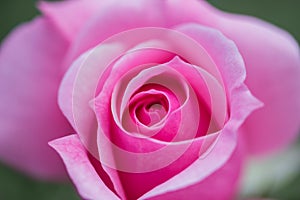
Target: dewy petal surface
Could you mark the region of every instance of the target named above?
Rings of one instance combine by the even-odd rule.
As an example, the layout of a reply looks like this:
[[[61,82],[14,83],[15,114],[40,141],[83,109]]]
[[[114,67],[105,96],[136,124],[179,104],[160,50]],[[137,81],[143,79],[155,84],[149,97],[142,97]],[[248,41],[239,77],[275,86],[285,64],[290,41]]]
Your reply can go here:
[[[82,197],[86,199],[97,200],[107,199],[108,200],[115,200],[119,199],[105,184],[98,175],[94,167],[88,157],[88,154],[85,148],[82,144],[78,136],[79,135],[70,135],[50,142],[49,144],[60,154],[74,183],[77,187],[78,191]]]
[[[30,23],[22,25],[18,28],[6,39],[1,47],[0,54],[0,92],[1,96],[0,107],[0,157],[3,161],[8,163],[23,171],[40,178],[61,178],[65,174],[65,170],[60,159],[47,144],[50,140],[66,135],[73,130],[61,112],[57,104],[57,92],[63,73],[60,67],[67,48],[68,44],[50,23],[47,19],[42,18],[38,18]]]

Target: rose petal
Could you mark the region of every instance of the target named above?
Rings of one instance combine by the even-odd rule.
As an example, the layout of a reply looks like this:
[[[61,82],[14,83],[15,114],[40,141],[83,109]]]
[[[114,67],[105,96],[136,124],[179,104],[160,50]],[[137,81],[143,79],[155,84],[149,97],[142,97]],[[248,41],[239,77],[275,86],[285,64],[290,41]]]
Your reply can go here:
[[[173,191],[182,190],[182,189],[191,187],[193,190],[193,185],[197,184],[209,177],[216,171],[226,164],[233,153],[237,145],[237,130],[248,116],[250,115],[252,111],[256,109],[259,104],[256,99],[252,96],[247,88],[242,84],[239,88],[235,88],[233,94],[231,102],[231,116],[229,120],[221,131],[218,137],[216,142],[207,150],[205,154],[200,155],[200,157],[187,168],[165,182],[159,185],[142,196],[142,198],[148,198],[152,197]],[[225,194],[229,194],[233,191],[231,187],[226,187],[228,188],[223,188]],[[210,198],[214,198],[218,199],[221,197],[216,194],[211,194]],[[236,163],[232,164],[237,166],[240,161],[236,160]],[[221,180],[226,177],[217,177]]]
[[[195,137],[197,134],[198,125],[194,125],[194,121],[199,121],[199,107],[196,99],[197,99],[193,91],[179,73],[168,66],[173,62],[169,61],[172,62],[156,66],[141,70],[141,72],[134,77],[129,82],[119,83],[127,86],[124,93],[118,90],[113,92],[115,92],[123,94],[123,97],[119,96],[122,100],[121,105],[121,113],[123,114],[126,104],[129,100],[130,96],[139,88],[143,85],[153,83],[164,86],[169,89],[174,93],[181,104],[179,108],[172,110],[168,119],[166,123],[161,124],[156,128],[160,128],[159,129],[155,138],[160,135],[166,137],[169,135],[171,138],[165,140],[177,141],[190,139]],[[187,132],[184,126],[190,127],[189,124],[193,121],[193,127],[195,127],[195,131]],[[118,124],[118,119],[114,117],[114,121],[119,125],[117,126],[127,132],[119,122]],[[170,123],[179,125],[178,130],[171,128]],[[182,114],[180,113],[189,113],[191,114],[183,119],[181,118]],[[152,132],[153,128],[145,128],[148,132]],[[137,131],[137,129],[131,132],[133,133]]]
[[[67,63],[71,63],[74,59],[84,52],[93,47],[113,35],[130,29],[142,27],[164,27],[169,28],[175,25],[190,22],[200,21],[203,26],[207,24],[207,19],[214,22],[214,19],[207,10],[202,8],[197,1],[190,1],[187,3],[183,0],[167,0],[163,1],[159,0],[133,0],[129,1],[110,1],[110,3],[105,4],[86,25],[87,26],[82,27],[82,31],[74,41]],[[72,15],[72,11],[67,11],[67,14]]]
[[[225,92],[225,88],[219,83],[217,79],[210,74],[199,66],[191,65],[184,62],[181,59],[175,58],[172,63],[171,67],[175,69],[181,73],[193,88],[198,97],[199,101],[201,105],[200,113],[201,119],[199,122],[199,126],[202,127],[201,134],[209,134],[217,131],[221,129],[224,125],[224,124],[228,119],[228,111],[227,98]],[[209,110],[209,114],[202,111],[207,109],[204,108],[207,107]],[[207,119],[209,126],[207,126],[205,122]],[[210,116],[209,118],[205,119],[206,116]]]
[[[287,145],[295,139],[299,132],[300,126],[300,80],[300,58],[299,47],[294,39],[289,34],[282,30],[269,24],[254,18],[234,15],[220,15],[220,23],[218,27],[226,35],[236,43],[245,61],[247,69],[247,76],[246,83],[255,96],[263,102],[265,106],[261,109],[254,112],[247,120],[243,128],[245,132],[244,136],[248,146],[249,152],[254,154],[265,153],[276,150]]]
[[[71,177],[81,196],[86,199],[100,200],[105,199],[119,199],[105,184],[98,175],[90,161],[87,153],[85,148],[80,141],[78,135],[71,135],[65,137],[54,140],[49,143],[61,156],[65,164],[69,174]]]
[[[199,43],[205,50],[210,57],[212,61],[218,69],[219,72],[223,80],[223,83],[226,89],[227,99],[228,97],[230,101],[230,90],[235,87],[239,86],[245,79],[246,75],[243,59],[239,52],[237,47],[231,40],[227,38],[220,32],[218,30],[207,27],[202,26],[194,23],[188,23],[190,24],[185,24],[175,27],[175,29],[185,34]],[[204,66],[199,65],[200,68]]]
[[[30,23],[22,25],[13,32],[5,41],[0,50],[0,91],[1,95],[0,108],[0,150],[0,156],[2,160],[36,177],[43,178],[61,178],[65,175],[65,171],[59,158],[47,144],[49,140],[63,136],[73,131],[69,124],[62,114],[57,105],[57,92],[60,81],[64,72],[61,67],[61,63],[68,47],[68,44],[51,24],[45,18],[38,18]]]
[[[194,146],[190,148],[191,142],[186,144],[174,145],[155,152],[147,152],[148,147],[152,149],[159,145],[154,142],[148,141],[142,138],[138,138],[125,134],[117,128],[110,130],[108,130],[114,126],[109,124],[110,103],[110,98],[105,96],[111,88],[107,89],[107,85],[110,85],[114,78],[110,77],[103,90],[96,99],[95,111],[97,116],[101,115],[98,120],[100,125],[98,133],[100,160],[103,165],[109,167],[113,170],[120,170],[118,173],[122,182],[122,185],[115,177],[112,181],[117,181],[116,187],[122,187],[126,193],[131,198],[136,198],[144,192],[165,180],[192,162],[198,155],[203,140],[195,142]],[[157,67],[149,68],[150,72],[143,75],[148,76],[154,76],[158,73],[162,73],[169,68],[163,66]],[[179,124],[183,127],[181,130],[184,134],[192,134],[196,135],[197,131],[197,126],[191,126],[196,130],[192,131],[190,126],[187,126],[188,123]],[[169,171],[161,168],[170,163],[176,160],[176,166],[174,163]],[[142,184],[138,184],[150,174],[152,180]],[[192,153],[186,158],[180,158],[185,151]],[[148,79],[138,77],[136,78],[140,81],[146,80]],[[131,148],[130,152],[121,148]],[[162,161],[160,158],[165,156],[166,160]],[[118,142],[118,147],[111,142]],[[118,75],[112,71],[112,76],[116,76]],[[140,185],[138,190],[135,185]],[[184,113],[191,113],[190,110]],[[146,174],[141,174],[142,170]],[[124,184],[123,180],[126,180],[126,184]],[[132,81],[137,82],[134,78]],[[189,116],[184,119],[188,120]],[[109,137],[112,141],[107,140]],[[190,132],[186,132],[187,128]],[[158,173],[160,175],[153,176]],[[192,123],[194,120],[190,120]],[[136,166],[135,163],[139,163]],[[157,69],[156,71],[152,69]],[[141,151],[143,152],[135,153]]]
[[[150,11],[156,12],[158,7],[147,6],[148,3],[153,4],[148,1],[138,1],[137,0],[124,2],[125,1],[110,1],[110,4],[106,4],[93,18],[83,29],[83,30],[74,41],[71,54],[69,56],[69,62],[85,51],[95,46],[106,39],[114,34],[127,30],[131,28],[142,27],[146,27],[154,25],[160,26],[164,23],[159,20],[164,18],[161,16],[150,16],[149,20],[144,20]],[[128,13],[132,13],[129,16]],[[114,14],[112,17],[112,12]],[[88,38],[86,37],[88,34]]]
[[[97,135],[95,134],[97,130],[97,126],[94,114],[92,109],[90,108],[89,103],[94,97],[99,76],[96,75],[103,74],[107,63],[109,63],[114,57],[116,52],[122,51],[122,47],[119,45],[112,45],[104,45],[100,47],[102,48],[97,48],[97,52],[103,55],[96,58],[94,55],[93,59],[88,59],[94,50],[87,52],[76,60],[65,75],[62,81],[59,91],[58,99],[59,105],[65,115],[71,123],[76,131],[79,135],[84,145],[89,146],[91,153],[95,153],[92,155],[96,157],[98,151],[95,143]],[[83,65],[93,66],[94,67],[82,69]],[[100,66],[97,64],[99,63],[103,64]]]
[[[200,152],[205,152],[209,145],[213,143],[217,135],[218,134],[212,134],[194,141],[187,142],[182,144],[172,145],[159,149],[160,151],[153,152],[139,153],[130,152],[117,147],[112,142],[107,140],[107,137],[100,130],[98,133],[99,137],[100,161],[103,166],[108,166],[105,168],[110,170],[107,172],[110,176],[116,187],[125,194],[128,199],[136,199],[154,187],[169,179],[183,170],[197,159]],[[145,142],[136,141],[132,141],[131,145],[140,146],[144,147]],[[183,154],[177,155],[174,160],[174,155],[176,156],[177,152],[181,152],[185,150]],[[139,173],[144,165],[145,169],[145,173]],[[162,161],[162,157],[169,159]],[[166,162],[171,159],[171,163],[166,163]],[[112,171],[116,175],[111,176]],[[167,166],[159,166],[161,165],[170,164]]]
[[[82,28],[87,22],[95,13],[102,8],[105,1],[93,0],[86,1],[84,0],[77,0],[73,1],[49,2],[43,1],[38,2],[38,8],[45,16],[51,20],[51,21],[69,41],[73,41],[78,34]]]
[[[264,103],[264,107],[254,112],[246,121],[243,127],[245,139],[247,145],[250,153],[258,154],[270,152],[285,146],[294,140],[299,133],[300,125],[300,94],[299,90],[300,84],[299,80],[300,74],[300,60],[299,47],[297,43],[288,33],[281,29],[261,20],[251,17],[225,13],[216,9],[204,1],[198,1],[199,5],[194,4],[196,10],[200,10],[208,14],[200,20],[195,18],[197,22],[204,23],[221,31],[225,35],[236,43],[244,59],[247,70],[247,76],[246,83],[255,96]]]
[[[243,152],[243,150],[239,145],[234,151],[229,160],[219,169],[203,180],[191,185],[188,185],[184,187],[181,187],[175,190],[170,190],[166,189],[162,192],[156,196],[151,196],[151,193],[144,196],[143,199],[156,200],[162,199],[166,200],[181,199],[185,199],[198,200],[200,196],[202,200],[203,199],[216,200],[222,199],[223,200],[230,200],[234,197],[237,190],[238,185],[239,181],[239,174],[240,174]],[[181,179],[182,183],[183,182],[190,177],[185,177],[185,179]],[[217,192],[213,192],[211,191],[217,188]],[[200,174],[194,174],[197,176]]]

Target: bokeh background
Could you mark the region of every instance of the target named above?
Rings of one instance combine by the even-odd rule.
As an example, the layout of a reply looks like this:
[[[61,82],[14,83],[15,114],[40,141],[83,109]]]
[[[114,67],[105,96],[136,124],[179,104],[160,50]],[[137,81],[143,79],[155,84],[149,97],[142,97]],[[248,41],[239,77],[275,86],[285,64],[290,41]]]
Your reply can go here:
[[[251,196],[272,198],[280,200],[300,200],[300,140],[298,139],[290,148],[273,156],[269,159],[264,158],[259,161],[255,160],[248,166],[241,191],[240,199],[244,199]],[[293,35],[299,43],[300,41],[300,1],[296,0],[215,0],[210,0],[209,2],[219,8],[226,11],[256,16],[285,29]],[[80,199],[72,185],[67,183],[59,183],[43,182],[32,179],[20,173],[1,163],[0,164],[0,200],[16,200],[25,199],[38,200],[55,200],[59,199],[74,200]],[[16,26],[23,22],[29,21],[39,13],[35,6],[37,0],[14,0],[6,1],[2,0],[0,3],[0,42],[2,42],[6,35]]]

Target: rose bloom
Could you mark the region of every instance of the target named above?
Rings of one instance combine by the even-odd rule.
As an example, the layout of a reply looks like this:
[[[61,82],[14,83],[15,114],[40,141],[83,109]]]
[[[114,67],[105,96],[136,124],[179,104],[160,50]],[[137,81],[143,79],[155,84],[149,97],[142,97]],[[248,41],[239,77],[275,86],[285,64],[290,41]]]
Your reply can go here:
[[[129,1],[113,0],[79,0],[58,2],[40,2],[38,6],[42,14],[31,22],[19,26],[2,44],[0,54],[0,158],[5,162],[35,177],[54,180],[66,178],[64,164],[82,199],[231,199],[235,197],[243,163],[251,155],[260,155],[282,148],[294,140],[299,129],[300,101],[300,64],[298,44],[288,33],[256,18],[225,13],[214,8],[204,1],[164,0],[133,0]],[[50,146],[58,152],[63,161],[64,165],[55,151]]]

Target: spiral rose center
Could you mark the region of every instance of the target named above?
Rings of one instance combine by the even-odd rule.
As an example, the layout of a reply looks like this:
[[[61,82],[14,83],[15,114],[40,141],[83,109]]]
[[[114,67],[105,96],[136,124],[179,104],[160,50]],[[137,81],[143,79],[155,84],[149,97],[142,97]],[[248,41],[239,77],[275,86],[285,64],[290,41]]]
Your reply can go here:
[[[148,90],[150,91],[142,92],[140,93],[135,95],[132,99],[131,104],[132,115],[131,116],[134,120],[139,122],[147,126],[152,126],[160,122],[167,114],[169,108],[168,107],[168,101],[166,97],[162,94],[154,90]]]
[[[149,116],[151,120],[150,125],[154,124],[160,121],[165,116],[167,112],[165,108],[160,104],[159,104],[156,103],[151,105],[148,111]]]
[[[161,103],[159,102],[156,103],[152,103],[148,105],[147,105],[141,109],[137,109],[136,111],[136,115],[137,117],[140,122],[147,126],[151,126],[161,121],[165,116],[167,112],[167,111]]]

